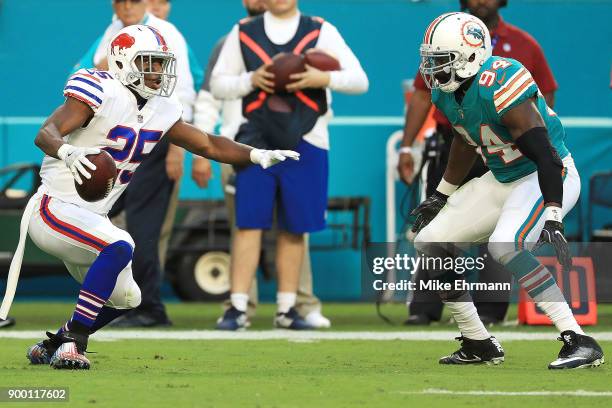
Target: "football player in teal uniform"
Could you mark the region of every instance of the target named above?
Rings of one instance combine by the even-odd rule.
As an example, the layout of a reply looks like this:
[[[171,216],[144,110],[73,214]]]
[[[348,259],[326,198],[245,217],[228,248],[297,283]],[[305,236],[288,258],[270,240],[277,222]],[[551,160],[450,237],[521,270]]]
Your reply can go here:
[[[446,116],[452,124],[455,134],[446,171],[436,191],[414,210],[417,248],[426,253],[431,252],[436,243],[489,242],[489,251],[496,260],[510,270],[524,289],[553,322],[561,334],[559,338],[564,344],[556,360],[548,364],[551,369],[599,366],[604,360],[603,352],[595,340],[585,334],[576,321],[552,275],[529,251],[544,243],[553,245],[562,268],[569,269],[572,261],[562,221],[578,200],[580,189],[580,180],[570,153],[565,145],[565,131],[557,115],[548,107],[529,71],[516,60],[492,56],[491,38],[485,24],[474,16],[458,12],[441,15],[428,26],[420,49],[421,59],[420,71],[426,83],[432,90],[432,101]],[[459,350],[439,360],[441,364],[502,363],[505,352],[495,338],[490,335],[480,320],[468,291],[448,291],[440,294],[460,327],[462,344]],[[458,188],[472,166],[477,154],[481,154],[490,171]]]

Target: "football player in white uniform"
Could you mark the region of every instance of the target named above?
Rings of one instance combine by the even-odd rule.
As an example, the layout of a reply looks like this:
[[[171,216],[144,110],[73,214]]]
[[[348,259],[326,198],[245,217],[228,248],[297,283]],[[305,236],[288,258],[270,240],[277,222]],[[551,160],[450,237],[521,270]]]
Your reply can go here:
[[[47,333],[48,339],[37,343],[28,350],[28,358],[34,364],[49,364],[56,368],[88,369],[91,364],[85,355],[88,336],[140,302],[140,291],[132,276],[131,263],[134,243],[129,234],[113,225],[105,215],[128,184],[134,171],[164,135],[174,143],[202,156],[222,162],[240,165],[255,163],[265,168],[287,158],[300,159],[296,152],[259,150],[234,142],[227,138],[209,135],[181,120],[182,106],[172,95],[176,81],[174,56],[160,33],[150,26],[134,25],[122,29],[108,45],[109,72],[83,69],[71,76],[64,89],[65,102],[45,121],[34,142],[46,154],[41,171],[42,186],[28,204],[22,220],[20,243],[12,261],[7,290],[0,316],[7,314],[12,300],[23,253],[26,229],[37,246],[62,260],[73,277],[82,284],[74,313],[56,334]],[[118,175],[114,186],[104,200],[88,203],[78,195],[74,183],[82,183],[83,178],[90,178],[95,167],[85,156],[106,150],[115,159]]]

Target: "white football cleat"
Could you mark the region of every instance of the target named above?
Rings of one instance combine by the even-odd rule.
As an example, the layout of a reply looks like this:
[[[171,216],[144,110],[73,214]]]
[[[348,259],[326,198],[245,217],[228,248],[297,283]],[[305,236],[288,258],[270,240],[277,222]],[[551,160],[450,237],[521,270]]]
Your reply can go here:
[[[331,328],[331,322],[329,319],[322,315],[320,311],[313,311],[309,313],[305,316],[306,322],[315,328],[319,329],[322,328]]]

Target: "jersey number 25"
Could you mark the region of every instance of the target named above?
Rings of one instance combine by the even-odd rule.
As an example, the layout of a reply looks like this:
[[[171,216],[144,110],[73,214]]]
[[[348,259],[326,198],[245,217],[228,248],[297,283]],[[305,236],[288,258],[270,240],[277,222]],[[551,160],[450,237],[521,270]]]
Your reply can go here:
[[[151,143],[155,144],[162,138],[162,131],[142,129],[137,134],[133,128],[120,125],[118,125],[109,131],[107,138],[114,141],[121,139],[126,140],[123,148],[119,149],[111,147],[104,148],[113,158],[116,162],[121,163],[129,159],[129,163],[140,163],[149,154],[150,150],[146,153],[144,150],[146,144]],[[133,171],[127,170],[121,170],[118,175],[118,180],[123,184],[128,183],[131,179],[133,175]]]

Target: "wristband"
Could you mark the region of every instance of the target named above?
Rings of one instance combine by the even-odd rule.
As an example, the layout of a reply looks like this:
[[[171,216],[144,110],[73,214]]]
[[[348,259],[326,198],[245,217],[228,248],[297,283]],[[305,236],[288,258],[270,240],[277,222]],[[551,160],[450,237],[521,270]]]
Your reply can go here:
[[[408,153],[412,153],[412,147],[408,146],[402,146],[401,148],[400,146],[399,153],[401,154]]]
[[[555,221],[561,223],[562,221],[562,209],[558,207],[554,206],[547,206],[544,210],[544,217],[545,221],[549,221],[550,220]]]
[[[453,192],[457,190],[458,186],[447,182],[443,177],[436,189],[439,192],[447,196],[450,196]]]

